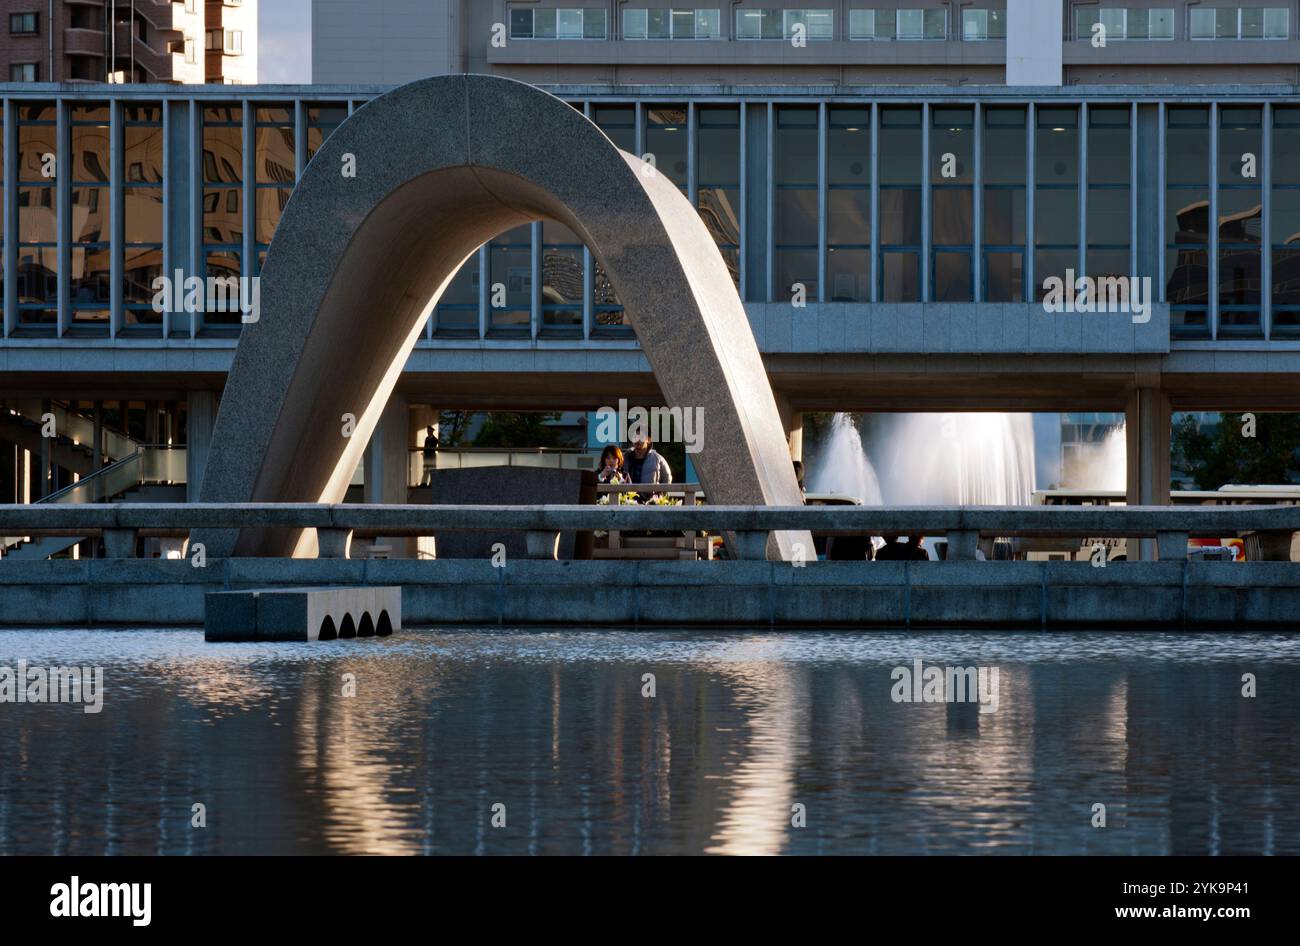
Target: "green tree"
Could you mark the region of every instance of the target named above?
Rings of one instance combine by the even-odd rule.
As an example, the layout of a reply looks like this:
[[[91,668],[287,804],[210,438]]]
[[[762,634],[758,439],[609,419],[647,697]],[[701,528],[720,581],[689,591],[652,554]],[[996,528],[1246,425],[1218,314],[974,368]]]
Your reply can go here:
[[[519,449],[558,446],[559,434],[546,422],[557,420],[561,415],[557,413],[520,412],[491,412],[472,443],[476,447],[490,447]]]
[[[1175,460],[1192,478],[1199,490],[1215,490],[1226,484],[1251,485],[1283,485],[1300,478],[1300,456],[1296,453],[1300,443],[1300,414],[1268,413],[1224,413],[1216,430],[1206,432],[1200,428],[1194,415],[1184,414],[1174,426],[1173,443]]]
[[[474,413],[468,411],[442,411],[439,415],[439,441],[441,447],[455,447],[464,445],[464,437]]]

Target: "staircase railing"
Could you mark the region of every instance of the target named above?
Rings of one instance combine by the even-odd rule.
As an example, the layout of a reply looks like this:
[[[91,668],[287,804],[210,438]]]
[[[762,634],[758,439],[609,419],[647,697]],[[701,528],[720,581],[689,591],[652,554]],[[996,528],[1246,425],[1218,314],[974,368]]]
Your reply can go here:
[[[40,504],[77,505],[106,503],[134,488],[147,483],[184,483],[186,479],[186,448],[163,445],[139,446],[132,454],[36,501]],[[7,550],[26,541],[26,536],[0,537],[0,550]],[[80,540],[73,539],[70,544]]]

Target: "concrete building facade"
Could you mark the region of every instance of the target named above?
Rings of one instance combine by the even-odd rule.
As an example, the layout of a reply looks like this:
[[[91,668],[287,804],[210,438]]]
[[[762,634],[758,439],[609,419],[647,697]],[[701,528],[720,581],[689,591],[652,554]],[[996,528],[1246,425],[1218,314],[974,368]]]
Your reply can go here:
[[[448,72],[493,73],[541,85],[646,86],[681,85],[809,85],[831,87],[878,85],[1063,85],[1198,83],[1296,83],[1300,60],[1296,0],[1126,0],[725,0],[690,5],[664,0],[313,0],[313,81],[318,83],[401,82]]]

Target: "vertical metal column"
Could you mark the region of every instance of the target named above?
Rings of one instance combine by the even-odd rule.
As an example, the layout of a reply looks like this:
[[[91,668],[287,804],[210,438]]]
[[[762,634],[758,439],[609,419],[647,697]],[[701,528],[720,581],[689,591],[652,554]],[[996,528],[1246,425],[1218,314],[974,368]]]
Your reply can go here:
[[[1211,338],[1217,340],[1219,333],[1219,238],[1218,229],[1219,211],[1218,188],[1219,166],[1219,111],[1217,102],[1211,102],[1210,107],[1210,117],[1209,220],[1209,247],[1207,300],[1211,333]]]
[[[738,192],[739,216],[738,254],[739,288],[742,301],[748,302],[750,298],[747,258],[749,239],[747,230],[748,220],[748,162],[747,103],[742,99],[737,102],[739,129],[738,159],[739,163]]]
[[[984,301],[983,230],[984,204],[983,193],[983,155],[984,147],[983,106],[981,102],[975,102],[973,115],[974,127],[972,181],[973,193],[972,248],[972,301],[978,303]]]
[[[1025,197],[1026,229],[1025,237],[1026,243],[1023,268],[1025,283],[1025,301],[1031,303],[1037,300],[1035,254],[1036,240],[1035,227],[1036,165],[1035,161],[1036,115],[1036,103],[1028,102],[1026,112],[1026,193]]]
[[[529,226],[530,239],[530,337],[535,340],[539,336],[542,320],[542,252],[543,226],[540,221],[534,221]]]
[[[1079,211],[1077,231],[1078,235],[1077,268],[1076,273],[1080,276],[1089,276],[1087,265],[1087,244],[1088,168],[1088,132],[1089,114],[1087,102],[1081,102],[1079,108],[1078,163],[1079,172],[1078,193],[1078,203]]]
[[[1166,175],[1167,119],[1165,102],[1161,101],[1158,105],[1158,138],[1157,161],[1158,193],[1156,203],[1158,210],[1158,228],[1157,267],[1160,301],[1167,303],[1166,248],[1166,217],[1167,187]]]
[[[124,296],[123,289],[125,265],[125,243],[124,136],[123,107],[121,99],[114,98],[110,105],[110,325],[110,336],[115,338],[124,323]],[[165,338],[168,327],[165,323],[161,328]],[[166,227],[166,215],[164,207],[164,229]],[[164,230],[164,246],[166,242],[166,230]],[[164,163],[167,156],[164,147]]]
[[[928,101],[922,104],[921,154],[922,238],[920,276],[920,302],[931,302],[933,294],[931,284],[932,225],[931,154],[931,107]]]
[[[478,253],[479,267],[479,339],[486,339],[491,322],[488,315],[490,303],[490,248],[489,243],[484,243],[479,249]]]
[[[12,100],[7,97],[4,101],[3,150],[3,191],[4,233],[8,235],[3,246],[4,291],[3,298],[4,336],[12,335],[18,320],[17,265],[18,255],[17,246],[19,233],[18,224],[17,199],[18,155],[16,125],[20,107]]]
[[[1273,150],[1272,117],[1272,104],[1265,102],[1261,116],[1262,126],[1262,153],[1259,158],[1262,215],[1261,224],[1261,241],[1260,316],[1265,340],[1271,340],[1272,318],[1272,157]]]
[[[769,100],[766,104],[767,110],[767,125],[766,158],[767,170],[765,238],[766,288],[763,296],[764,300],[770,303],[775,299],[774,287],[776,275],[774,270],[775,260],[774,237],[775,189],[776,168],[775,163],[775,104]]]
[[[58,297],[57,302],[57,334],[61,339],[71,325],[71,241],[72,219],[71,211],[73,164],[68,101],[60,97],[56,104],[56,164],[55,187],[57,238],[56,256]]]
[[[827,286],[828,254],[828,132],[828,108],[824,99],[818,106],[818,136],[817,185],[818,244],[817,259],[818,301],[824,303],[831,301]]]
[[[590,249],[584,243],[583,252],[583,339],[591,339],[594,323],[594,259]],[[583,113],[590,121],[592,117],[592,109],[590,101],[583,101]],[[481,283],[485,277],[481,273],[480,279]]]
[[[1138,203],[1139,188],[1138,167],[1138,105],[1134,101],[1130,106],[1130,151],[1129,158],[1130,240],[1130,274],[1137,279],[1143,275],[1139,272]],[[1154,299],[1148,298],[1146,302],[1151,303]]]
[[[242,245],[243,261],[240,273],[245,276],[254,276],[259,274],[256,232],[257,224],[256,202],[257,158],[256,104],[244,98],[241,103],[242,119],[242,212],[241,216],[243,240]]]
[[[879,103],[874,100],[871,104],[870,153],[870,179],[871,195],[870,216],[871,220],[870,233],[870,290],[869,297],[872,303],[879,302],[882,294],[880,290],[881,256],[880,248],[881,242],[880,228],[881,224],[880,198],[879,152],[880,126]]]
[[[200,278],[205,275],[206,266],[203,241],[203,209],[204,175],[202,159],[203,145],[203,120],[202,107],[197,99],[189,99],[190,213],[190,272],[186,275]],[[201,313],[186,313],[190,338],[197,337]]]

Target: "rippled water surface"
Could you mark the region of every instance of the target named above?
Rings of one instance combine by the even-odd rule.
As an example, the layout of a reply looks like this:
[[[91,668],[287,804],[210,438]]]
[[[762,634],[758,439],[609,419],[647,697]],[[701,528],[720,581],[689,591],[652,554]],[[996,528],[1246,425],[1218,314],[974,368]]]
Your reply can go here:
[[[1141,853],[1300,854],[1300,637],[1274,635],[565,632],[404,632],[394,638],[297,645],[208,644],[194,631],[0,631],[0,666],[101,665],[105,705],[97,715],[68,704],[0,703],[0,854],[27,853]],[[997,667],[1000,691],[996,713],[968,704],[893,702],[891,670],[919,658],[932,665]],[[1242,697],[1242,675],[1255,674],[1258,696]],[[192,827],[194,805],[204,805],[206,827]],[[1105,805],[1106,827],[1093,827],[1094,805]]]

